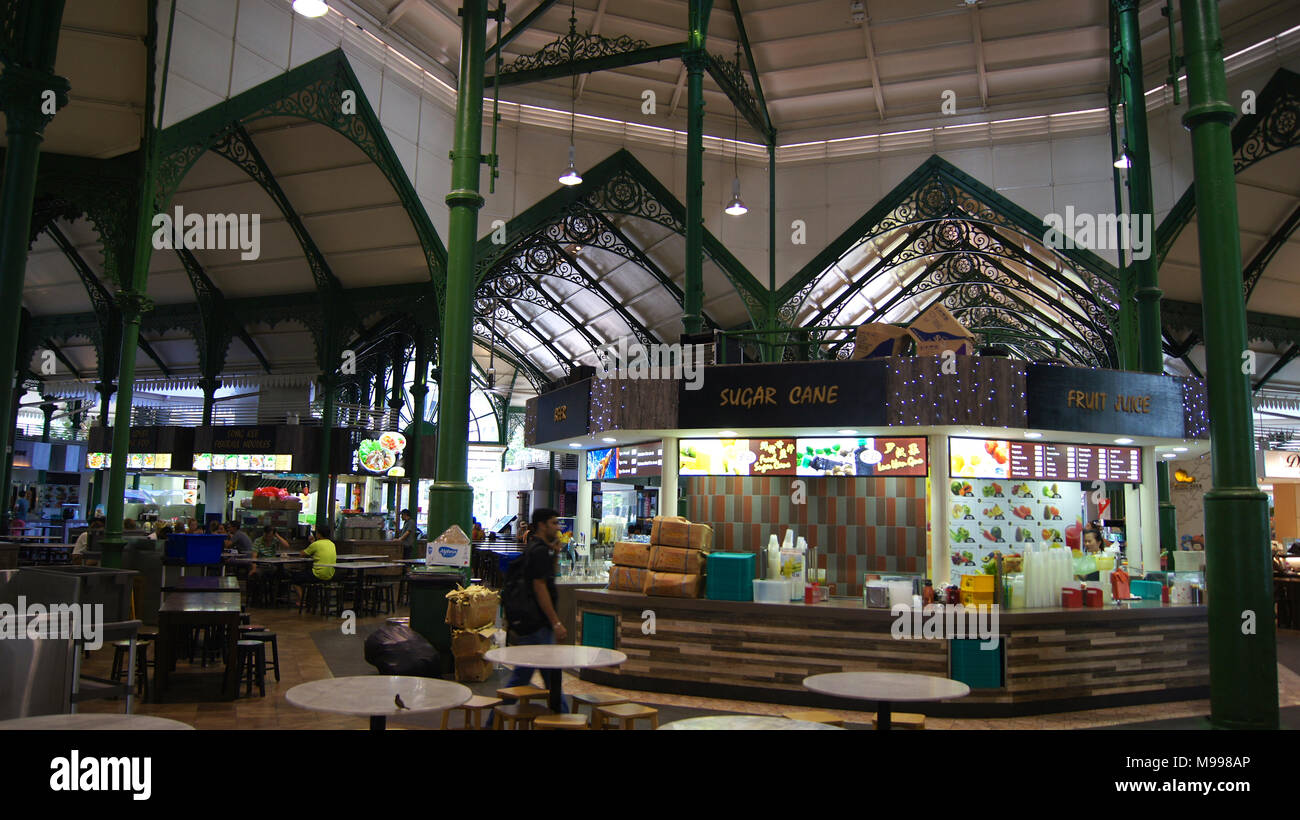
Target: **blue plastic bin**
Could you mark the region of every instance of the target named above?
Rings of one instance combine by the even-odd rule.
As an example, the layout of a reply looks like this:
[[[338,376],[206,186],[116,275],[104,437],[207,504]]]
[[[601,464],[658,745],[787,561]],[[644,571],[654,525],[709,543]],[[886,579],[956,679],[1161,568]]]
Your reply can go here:
[[[165,550],[166,557],[180,559],[189,565],[220,564],[223,546],[227,536],[219,534],[173,534],[168,537]]]
[[[1161,601],[1162,597],[1162,587],[1161,583],[1157,581],[1139,580],[1132,580],[1130,583],[1130,593],[1145,600]]]
[[[707,559],[706,584],[706,598],[710,600],[745,601],[753,601],[753,585],[756,557],[754,553],[727,553],[719,552],[710,554]]]

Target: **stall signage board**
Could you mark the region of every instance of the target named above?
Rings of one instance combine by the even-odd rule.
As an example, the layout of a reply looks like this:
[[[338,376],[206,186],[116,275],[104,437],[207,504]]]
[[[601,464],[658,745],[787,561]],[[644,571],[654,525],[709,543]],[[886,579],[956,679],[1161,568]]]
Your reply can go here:
[[[1294,452],[1272,451],[1264,451],[1264,474],[1266,478],[1293,478],[1300,479],[1300,453]]]
[[[685,381],[679,388],[679,429],[693,429],[712,427],[799,427],[841,425],[884,425],[886,421],[885,382],[887,373],[884,361],[863,360],[857,361],[804,362],[790,364],[726,365],[705,367],[701,387],[693,391]]]
[[[587,379],[554,391],[541,395],[538,399],[536,425],[536,442],[548,442],[588,435],[589,429],[589,409],[591,380]]]
[[[926,476],[928,469],[926,439],[922,438],[776,438],[754,439],[704,439],[682,440],[679,444],[679,473],[687,475],[819,476]]]
[[[1051,365],[1029,365],[1026,370],[1027,428],[1177,438],[1184,438],[1183,390],[1176,379],[1162,375],[1098,369],[1075,368]]]
[[[952,438],[950,442],[950,476],[955,477],[1057,481],[1109,481],[1127,483],[1140,483],[1142,479],[1141,448],[1098,446],[1071,444]]]
[[[211,427],[211,444],[203,450],[215,454],[255,454],[275,453],[278,451],[276,429],[274,425],[255,426]]]
[[[662,474],[663,457],[663,445],[661,440],[637,445],[621,446],[617,449],[617,477],[637,477],[658,476]]]

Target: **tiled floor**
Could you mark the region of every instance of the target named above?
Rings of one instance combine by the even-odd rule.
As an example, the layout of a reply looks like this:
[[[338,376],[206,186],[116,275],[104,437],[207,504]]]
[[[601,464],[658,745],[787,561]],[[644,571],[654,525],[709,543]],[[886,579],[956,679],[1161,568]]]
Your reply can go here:
[[[319,616],[299,615],[296,610],[250,610],[253,621],[277,633],[283,679],[278,684],[268,675],[266,697],[241,698],[232,702],[155,704],[137,703],[135,713],[173,718],[203,729],[367,729],[367,719],[303,711],[285,702],[285,693],[296,684],[331,676],[331,670],[310,634],[329,628],[329,621]],[[927,718],[926,729],[1080,729],[1176,718],[1195,718],[1209,714],[1209,701],[1201,701],[1126,707],[1003,719],[971,719]],[[588,683],[566,674],[566,693],[599,692],[615,693],[648,705],[715,713],[726,712],[777,716],[800,707],[612,689]],[[1300,707],[1300,674],[1279,663],[1279,700],[1282,707]],[[106,676],[114,653],[111,645],[95,652],[85,666],[87,674]],[[110,712],[122,710],[122,702],[102,700],[83,704],[83,712]],[[357,621],[358,651],[361,638],[385,620],[381,617]],[[849,724],[870,724],[870,712],[838,712]],[[475,691],[490,694],[499,684],[495,681],[470,685]],[[1285,631],[1281,637],[1288,642],[1300,641],[1300,633]],[[359,665],[345,674],[361,671]],[[535,676],[535,683],[541,686],[540,676]]]

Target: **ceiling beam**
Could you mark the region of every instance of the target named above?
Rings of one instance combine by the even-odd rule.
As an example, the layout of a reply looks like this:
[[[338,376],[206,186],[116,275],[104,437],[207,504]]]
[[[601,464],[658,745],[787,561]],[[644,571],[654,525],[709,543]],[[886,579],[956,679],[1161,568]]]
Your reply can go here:
[[[971,14],[971,23],[974,40],[982,108],[987,109],[988,105],[988,85],[981,29],[980,9],[979,5],[970,6]]]
[[[871,73],[872,89],[880,120],[886,120],[886,112],[872,35],[870,29],[869,14],[863,18],[861,25]]]
[[[676,111],[685,88],[687,76],[687,69],[684,63],[680,67],[678,76],[670,103],[669,119],[673,116]]]
[[[685,42],[644,48],[626,52],[579,60],[522,71],[505,73],[499,78],[495,75],[484,78],[485,88],[491,87],[499,81],[502,87],[542,81],[620,68],[652,62],[680,58],[686,46]]]
[[[577,255],[573,255],[561,244],[557,244],[558,251],[568,264],[581,274],[590,289],[594,292],[612,309],[620,316],[631,331],[643,341],[647,343],[657,342],[655,335],[630,313],[618,300],[614,298],[578,260]]]
[[[223,294],[206,273],[197,259],[189,249],[183,247],[176,250],[194,290],[206,339],[197,341],[201,344],[210,344],[216,340],[216,335],[222,323],[246,345],[268,374],[272,372],[271,365],[243,326],[230,309]],[[205,357],[216,355],[221,361],[221,369],[224,365],[224,352],[210,348],[204,353]],[[203,374],[215,377],[220,373]]]
[[[608,0],[600,0],[593,23],[590,29],[590,33],[594,35],[599,35],[607,7]],[[589,74],[584,74],[579,78],[576,93],[576,98],[581,100]]]
[[[1300,342],[1291,345],[1291,347],[1284,353],[1277,360],[1270,368],[1252,387],[1252,392],[1256,392],[1266,385],[1271,379],[1300,355]]]
[[[76,367],[71,361],[53,341],[52,339],[46,338],[43,345],[52,352],[56,359],[64,365],[75,379],[80,380],[82,377]]]
[[[398,22],[411,8],[421,4],[421,0],[401,0],[387,15],[382,23],[383,27],[387,28],[392,26]]]
[[[1265,269],[1279,250],[1285,245],[1300,224],[1300,205],[1298,205],[1272,235],[1269,236],[1261,248],[1243,269],[1243,278],[1245,290],[1245,298],[1248,302]]]
[[[157,364],[164,377],[172,377],[171,372],[141,333],[138,337],[138,346],[149,358]]]
[[[494,57],[498,50],[502,50],[522,33],[555,4],[558,0],[541,0],[537,7],[531,12],[517,25],[501,36],[500,44],[494,43],[485,50],[485,61]]]
[[[762,132],[766,136],[769,146],[775,144],[776,132],[772,124],[762,87],[758,71],[744,24],[741,7],[740,0],[732,0],[733,12],[737,28],[739,40],[747,62],[757,101],[764,125]]]

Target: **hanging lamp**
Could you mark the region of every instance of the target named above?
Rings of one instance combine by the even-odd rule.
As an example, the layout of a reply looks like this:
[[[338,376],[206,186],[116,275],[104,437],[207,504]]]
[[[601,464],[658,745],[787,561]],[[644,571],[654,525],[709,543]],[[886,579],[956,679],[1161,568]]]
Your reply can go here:
[[[292,8],[297,13],[305,17],[314,18],[325,15],[328,11],[328,7],[324,0],[293,0]]]
[[[724,212],[729,215],[736,216],[744,215],[748,210],[740,196],[740,181],[738,175],[738,116],[733,105],[733,172],[732,197]],[[736,64],[738,70],[740,65],[740,58],[739,43],[737,43],[736,56]]]
[[[561,184],[568,186],[579,185],[583,181],[576,167],[575,156],[575,131],[577,77],[576,73],[571,80],[571,107],[570,130],[570,144],[568,152],[568,165],[558,179]],[[569,42],[573,43],[576,38],[576,13],[571,2]]]

